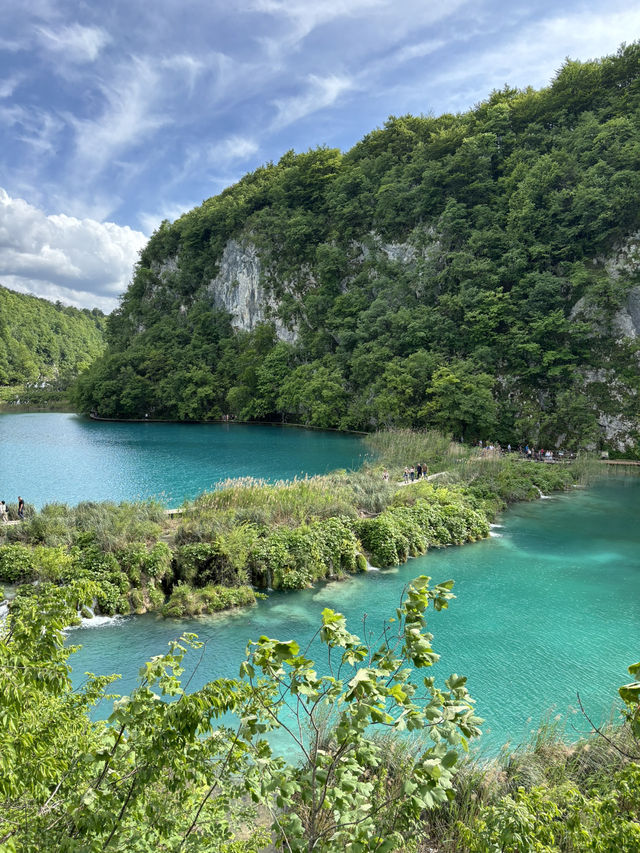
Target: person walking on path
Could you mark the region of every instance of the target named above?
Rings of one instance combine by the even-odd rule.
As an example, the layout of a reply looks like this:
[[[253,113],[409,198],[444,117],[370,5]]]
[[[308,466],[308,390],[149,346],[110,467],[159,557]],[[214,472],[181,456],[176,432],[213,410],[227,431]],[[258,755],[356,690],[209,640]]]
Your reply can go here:
[[[0,500],[0,521],[7,523],[9,519],[8,518],[7,506],[4,500]]]
[[[19,497],[18,495],[18,516],[20,520],[24,520],[25,505],[23,500],[20,495]]]

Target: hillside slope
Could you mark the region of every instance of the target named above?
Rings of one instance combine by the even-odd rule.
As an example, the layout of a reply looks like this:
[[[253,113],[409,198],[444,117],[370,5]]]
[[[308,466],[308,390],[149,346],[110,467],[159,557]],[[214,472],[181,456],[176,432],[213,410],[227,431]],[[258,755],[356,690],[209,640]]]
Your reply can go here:
[[[65,387],[101,353],[104,347],[104,332],[106,317],[98,310],[81,310],[52,303],[47,300],[11,291],[0,285],[0,386],[46,385],[61,388]]]
[[[640,236],[640,45],[634,44],[603,60],[584,63],[567,61],[548,89],[500,90],[467,114],[392,118],[345,154],[326,148],[284,155],[278,163],[265,166],[171,224],[164,222],[143,250],[132,284],[108,324],[108,351],[78,383],[79,404],[107,416],[212,419],[228,413],[244,419],[283,419],[326,427],[437,426],[463,438],[576,446],[601,443],[620,448],[635,446],[639,430]]]

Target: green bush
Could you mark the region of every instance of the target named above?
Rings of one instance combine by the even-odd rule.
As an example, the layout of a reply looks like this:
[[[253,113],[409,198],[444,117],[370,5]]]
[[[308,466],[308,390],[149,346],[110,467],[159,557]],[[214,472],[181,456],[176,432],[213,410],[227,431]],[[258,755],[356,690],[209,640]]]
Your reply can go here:
[[[123,600],[120,588],[107,580],[102,579],[98,583],[98,590],[96,596],[96,612],[100,614],[112,616],[119,612],[123,612],[121,608],[125,608],[124,612],[127,613],[129,609],[128,603]]]
[[[310,526],[310,532],[317,540],[321,553],[321,557],[324,568],[324,577],[331,576],[339,576],[357,571],[357,556],[361,549],[361,545],[353,531],[354,522],[349,518],[343,517],[336,517],[316,522]]]
[[[145,612],[146,608],[143,594],[140,589],[133,589],[130,594],[129,599],[132,608],[137,614]]]
[[[376,518],[363,520],[358,523],[356,529],[364,548],[369,555],[372,564],[381,568],[399,564],[402,560],[401,555],[408,555],[408,543],[398,529],[392,517],[386,512]]]
[[[255,604],[256,596],[252,588],[248,586],[235,587],[231,588],[217,585],[208,585],[200,589],[194,589],[182,583],[175,586],[169,599],[162,610],[164,616],[170,618],[186,618],[216,612],[234,607]]]
[[[171,572],[172,554],[171,550],[167,544],[163,542],[156,542],[146,556],[143,566],[145,572],[149,577],[159,581],[169,576]]]
[[[165,597],[161,590],[154,586],[150,585],[147,589],[147,594],[149,601],[151,610],[156,611],[161,610],[165,602]]]
[[[256,540],[249,556],[249,564],[253,583],[260,587],[266,586],[275,589],[300,589],[309,586],[312,582],[325,577],[328,573],[321,542],[320,526],[301,525],[295,528],[281,527],[277,528],[265,536]]]
[[[74,573],[74,560],[67,550],[61,546],[56,547],[38,546],[33,549],[33,560],[38,579],[42,581],[61,582],[66,582],[70,581]]]
[[[14,544],[0,546],[0,580],[4,582],[11,583],[30,580],[35,576],[35,570],[34,555],[32,550],[20,544]]]

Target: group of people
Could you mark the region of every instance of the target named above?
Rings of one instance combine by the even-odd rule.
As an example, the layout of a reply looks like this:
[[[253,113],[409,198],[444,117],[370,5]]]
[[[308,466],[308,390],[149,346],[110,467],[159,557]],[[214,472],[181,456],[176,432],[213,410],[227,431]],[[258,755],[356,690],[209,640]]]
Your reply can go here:
[[[480,440],[477,445],[480,451],[480,455],[487,456],[501,455],[505,453],[510,454],[515,451],[521,456],[529,460],[550,462],[556,461],[556,457],[561,460],[566,454],[562,451],[555,451],[542,448],[538,449],[532,448],[527,444],[512,448],[510,443],[504,448],[498,443],[484,442]]]
[[[8,509],[6,504],[4,500],[0,500],[0,521],[6,524],[9,520]],[[25,506],[24,501],[21,496],[18,496],[18,503],[17,512],[19,520],[24,520],[25,514]]]
[[[424,463],[419,463],[415,466],[405,467],[403,474],[403,478],[405,483],[413,482],[419,480],[428,476],[428,466]]]

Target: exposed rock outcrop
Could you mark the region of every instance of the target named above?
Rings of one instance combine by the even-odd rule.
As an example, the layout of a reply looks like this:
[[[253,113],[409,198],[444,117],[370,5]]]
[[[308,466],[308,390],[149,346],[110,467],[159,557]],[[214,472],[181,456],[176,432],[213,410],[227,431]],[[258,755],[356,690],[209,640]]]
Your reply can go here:
[[[263,285],[261,262],[257,247],[249,240],[232,240],[226,244],[220,263],[218,275],[210,281],[207,290],[216,306],[229,312],[233,319],[232,324],[236,329],[251,331],[258,324],[269,320],[274,322],[278,338],[284,341],[293,342],[296,338],[296,329],[285,326],[277,315],[278,303]]]

